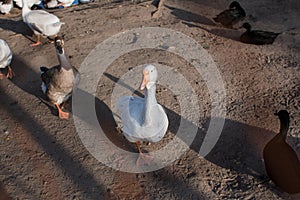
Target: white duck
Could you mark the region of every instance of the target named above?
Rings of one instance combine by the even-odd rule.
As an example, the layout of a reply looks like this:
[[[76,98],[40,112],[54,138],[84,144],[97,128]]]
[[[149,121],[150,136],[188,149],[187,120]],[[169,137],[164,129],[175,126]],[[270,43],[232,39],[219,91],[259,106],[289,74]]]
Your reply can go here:
[[[29,8],[26,0],[23,0],[23,4],[22,13],[23,20],[31,29],[37,37],[37,39],[36,43],[30,45],[33,46],[37,46],[41,44],[40,40],[40,36],[43,35],[50,37],[48,36],[57,36],[57,35],[60,30],[62,24],[63,24],[58,17],[43,10],[30,10],[30,8]]]
[[[71,6],[73,4],[74,0],[46,0],[47,9],[48,8],[56,8],[60,6],[67,7]]]
[[[41,2],[41,0],[24,0],[27,1],[28,7],[30,8],[34,5],[39,5]],[[22,8],[23,6],[23,0],[14,0],[14,1],[18,7]]]
[[[4,40],[0,39],[0,69],[8,68],[8,72],[6,76],[6,77],[12,79],[14,75],[14,73],[11,68],[10,65],[12,58],[12,52],[9,47],[7,43]],[[2,79],[4,75],[1,72],[0,77],[0,79]]]
[[[148,165],[153,158],[150,156],[143,154],[140,148],[140,142],[143,141],[155,143],[161,140],[165,134],[167,130],[169,122],[166,114],[162,106],[158,104],[155,96],[156,94],[157,69],[152,65],[147,65],[143,71],[143,79],[140,88],[142,90],[146,88],[145,94],[145,98],[136,97],[130,96],[124,96],[119,99],[117,103],[117,107],[120,112],[121,119],[123,124],[123,131],[125,138],[131,142],[135,142],[139,152],[139,157],[136,162],[136,166],[140,166],[140,159],[143,159]]]
[[[13,8],[13,4],[12,0],[0,0],[0,12],[6,15],[9,14],[10,10]]]

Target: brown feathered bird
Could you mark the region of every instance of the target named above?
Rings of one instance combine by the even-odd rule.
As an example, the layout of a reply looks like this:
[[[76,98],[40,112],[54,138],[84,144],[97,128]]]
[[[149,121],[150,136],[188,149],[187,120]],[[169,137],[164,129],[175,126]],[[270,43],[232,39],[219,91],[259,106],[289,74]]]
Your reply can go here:
[[[241,26],[246,29],[246,33],[245,31],[240,37],[240,41],[244,43],[251,44],[261,45],[268,44],[272,44],[276,38],[280,33],[276,33],[268,31],[256,30],[252,30],[252,28],[250,24],[249,23],[245,23]]]
[[[233,28],[233,25],[238,23],[238,22],[242,20],[246,17],[246,13],[245,11],[237,1],[233,1],[229,6],[229,9],[226,10],[217,15],[215,18],[213,18],[215,22],[221,23],[224,26],[228,28]]]
[[[300,193],[300,163],[296,153],[286,142],[286,139],[289,127],[290,119],[289,114],[286,110],[282,110],[275,114],[280,118],[280,131],[272,140],[268,142],[263,151],[263,156],[266,170],[268,175],[273,182],[280,188],[284,191],[291,194]]]
[[[55,47],[59,62],[59,65],[51,68],[50,69],[45,67],[40,67],[42,82],[42,90],[47,96],[51,103],[55,105],[58,111],[60,119],[68,119],[69,113],[63,111],[60,105],[68,100],[72,93],[73,86],[79,82],[80,78],[79,72],[70,63],[65,53],[64,48],[64,40],[59,36],[55,38]]]

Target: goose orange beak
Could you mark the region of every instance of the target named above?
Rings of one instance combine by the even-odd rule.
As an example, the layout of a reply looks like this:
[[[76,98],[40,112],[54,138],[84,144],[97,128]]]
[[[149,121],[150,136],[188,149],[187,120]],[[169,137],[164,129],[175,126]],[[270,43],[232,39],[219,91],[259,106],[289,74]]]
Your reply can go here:
[[[146,86],[149,81],[149,73],[150,72],[146,71],[144,72],[143,73],[143,77],[142,82],[140,88],[142,90],[144,90]]]

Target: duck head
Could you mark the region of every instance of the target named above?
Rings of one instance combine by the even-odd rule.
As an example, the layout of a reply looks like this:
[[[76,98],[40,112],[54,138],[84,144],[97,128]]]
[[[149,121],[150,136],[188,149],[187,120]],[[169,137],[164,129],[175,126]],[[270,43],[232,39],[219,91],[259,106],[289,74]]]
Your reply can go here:
[[[278,118],[280,119],[280,122],[288,126],[290,122],[290,120],[289,113],[285,110],[280,110],[279,112],[273,114],[279,117]]]
[[[250,32],[252,28],[250,24],[246,22],[247,23],[243,23],[243,25],[239,28],[244,28],[248,31],[246,32]]]
[[[59,54],[63,54],[64,52],[64,42],[62,37],[58,36],[56,37],[55,38],[55,42],[54,42],[56,50]]]
[[[144,68],[143,73],[143,77],[142,82],[140,88],[142,90],[146,87],[148,89],[152,87],[156,83],[157,79],[157,69],[152,65],[148,65]]]
[[[229,8],[241,8],[240,4],[236,1],[233,1],[229,6]]]

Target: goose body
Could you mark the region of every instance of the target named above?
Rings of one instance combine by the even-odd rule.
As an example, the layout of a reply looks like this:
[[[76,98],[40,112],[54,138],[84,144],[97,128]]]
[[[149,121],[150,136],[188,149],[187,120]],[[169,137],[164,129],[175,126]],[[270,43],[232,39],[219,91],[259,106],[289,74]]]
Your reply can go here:
[[[280,131],[273,139],[268,142],[263,151],[263,156],[267,173],[271,180],[280,188],[284,191],[291,194],[300,193],[300,163],[296,153],[286,142],[286,139],[289,126],[289,115],[287,111],[282,110],[274,115],[278,115],[281,123],[280,127]]]
[[[64,44],[62,38],[56,36],[55,41],[55,45],[59,62],[59,65],[51,68],[42,67],[40,68],[41,72],[42,84],[42,90],[47,96],[50,102],[56,106],[59,112],[59,117],[62,119],[68,119],[68,113],[62,111],[60,107],[61,104],[68,100],[72,93],[73,88],[74,84],[78,83],[80,77],[78,72],[69,62],[64,52],[63,46]]]
[[[7,43],[2,39],[0,39],[0,69],[8,68],[7,78],[11,78],[15,75],[14,74],[10,66],[10,64],[12,60],[13,55],[12,52],[9,47]],[[0,74],[0,80],[3,76],[3,74]]]
[[[242,20],[246,17],[246,13],[245,11],[238,2],[234,1],[230,4],[229,9],[228,9],[224,11],[219,14],[214,18],[213,18],[215,22],[221,23],[224,26],[228,28],[233,28],[233,25],[238,23],[238,22]]]
[[[0,2],[0,12],[4,14],[9,14],[10,10],[13,8],[13,4],[12,0],[3,0],[1,1]]]
[[[27,0],[23,0],[24,5],[22,9],[22,13],[23,21],[28,25],[35,35],[37,35],[37,43],[36,43],[31,46],[36,46],[40,44],[40,35],[49,36],[56,36],[59,32],[62,24],[63,24],[58,17],[43,10],[30,10],[26,1]]]
[[[120,98],[117,103],[117,107],[120,113],[121,118],[123,126],[123,131],[124,135],[128,141],[137,143],[138,148],[140,153],[140,157],[145,157],[140,150],[139,145],[140,141],[150,142],[154,143],[160,141],[166,133],[168,126],[168,119],[166,114],[162,106],[158,104],[155,96],[156,92],[156,86],[157,72],[156,68],[152,65],[147,65],[143,72],[143,81],[140,89],[146,88],[145,94],[145,98],[136,97],[130,96],[125,96]],[[137,165],[139,165],[139,160],[137,160]]]
[[[251,26],[249,23],[245,23],[241,26],[243,27],[247,30],[240,36],[240,41],[244,43],[260,45],[268,44],[272,44],[276,38],[280,33],[276,33],[267,31],[255,30],[251,30]]]

